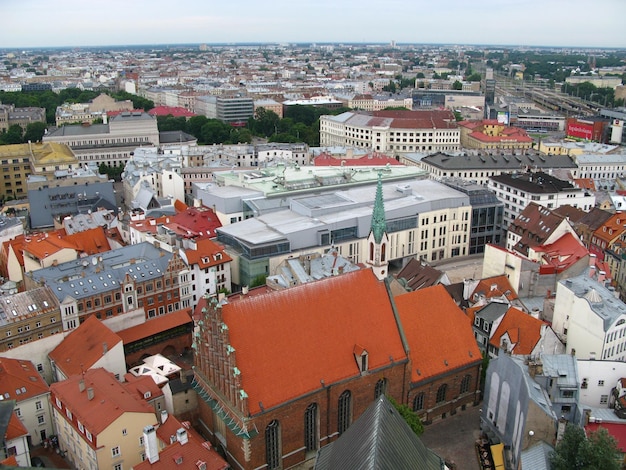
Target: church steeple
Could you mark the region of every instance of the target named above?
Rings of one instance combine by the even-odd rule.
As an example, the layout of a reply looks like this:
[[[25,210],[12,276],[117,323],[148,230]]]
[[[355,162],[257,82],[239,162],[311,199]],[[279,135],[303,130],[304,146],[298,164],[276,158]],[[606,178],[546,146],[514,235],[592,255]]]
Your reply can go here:
[[[368,254],[366,263],[373,271],[379,280],[383,280],[387,277],[388,269],[389,238],[386,231],[386,224],[382,186],[382,174],[379,173],[373,210],[370,233],[368,237]]]
[[[379,171],[375,198],[372,219],[371,226],[371,230],[373,233],[376,244],[380,244],[384,233],[386,232],[386,222],[384,208],[384,203],[382,191],[382,175]]]

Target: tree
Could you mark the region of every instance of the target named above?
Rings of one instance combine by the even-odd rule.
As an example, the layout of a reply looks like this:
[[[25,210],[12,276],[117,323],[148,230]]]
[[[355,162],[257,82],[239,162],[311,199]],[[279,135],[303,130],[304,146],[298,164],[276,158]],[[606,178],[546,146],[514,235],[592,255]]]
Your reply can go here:
[[[616,441],[605,428],[600,428],[595,432],[590,433],[589,438],[585,437],[584,429],[575,425],[567,424],[562,440],[557,445],[550,457],[550,462],[553,470],[584,470],[591,469],[620,470],[619,453]]]
[[[0,143],[5,144],[19,144],[23,142],[23,131],[20,125],[14,124],[9,127],[7,131],[0,135]]]
[[[415,412],[411,410],[409,406],[404,404],[399,404],[391,397],[387,395],[388,399],[407,423],[416,435],[419,436],[424,432],[424,428],[422,423],[419,417]]]
[[[455,90],[462,90],[463,86],[463,84],[458,80],[456,80],[452,85],[452,89]]]
[[[27,125],[26,131],[23,138],[24,142],[28,142],[29,141],[33,142],[37,142],[41,141],[47,127],[45,123],[39,122],[34,122]]]
[[[473,73],[467,77],[466,80],[470,82],[480,82],[482,79],[482,75],[479,73]]]

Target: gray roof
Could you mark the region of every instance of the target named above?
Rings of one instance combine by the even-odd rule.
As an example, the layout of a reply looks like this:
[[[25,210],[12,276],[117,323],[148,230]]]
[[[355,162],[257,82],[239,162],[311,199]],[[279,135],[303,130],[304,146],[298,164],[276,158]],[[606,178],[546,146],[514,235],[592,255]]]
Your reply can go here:
[[[578,375],[578,369],[576,357],[570,354],[542,354],[541,358],[543,366],[543,375],[552,378],[556,378],[558,387],[561,389],[578,389],[579,384]]]
[[[485,320],[485,321],[492,322],[504,315],[511,306],[508,304],[494,301],[490,302],[484,307],[476,312],[475,316],[479,317]]]
[[[126,275],[141,282],[161,278],[166,270],[173,254],[155,247],[149,243],[145,242],[139,244],[126,246],[118,249],[87,257],[81,258],[54,266],[27,273],[33,280],[49,286],[57,298],[61,302],[67,297],[78,299],[90,297],[96,292],[119,291]]]
[[[46,136],[47,139],[56,137],[71,136],[81,136],[99,134],[110,134],[109,124],[94,124],[89,126],[73,125],[65,125],[50,132]]]
[[[18,321],[23,321],[34,317],[40,315],[46,314],[58,308],[58,302],[51,290],[46,287],[38,287],[40,288],[31,289],[27,291],[13,294],[0,296],[0,325],[3,326]]]
[[[335,442],[320,449],[314,470],[354,470],[396,470],[400,469],[441,470],[445,468],[444,461],[432,451],[425,446],[385,396],[381,395]]]
[[[584,298],[588,303],[591,310],[602,320],[605,333],[624,315],[626,315],[626,304],[615,297],[614,292],[610,290],[600,283],[590,277],[587,271],[580,275],[560,282],[564,287],[570,290],[579,298]]]
[[[0,434],[2,437],[1,441],[4,444],[6,434],[8,426],[16,404],[16,400],[9,400],[5,401],[0,401]]]
[[[540,470],[551,470],[550,459],[550,455],[555,451],[553,447],[543,441],[539,442],[521,453],[521,468],[525,469]]]
[[[577,168],[576,164],[569,156],[565,155],[546,156],[540,155],[491,155],[486,154],[482,155],[475,153],[467,153],[463,156],[453,156],[442,153],[438,153],[421,158],[421,162],[444,170],[491,170],[514,171],[529,167],[540,169],[561,168]]]

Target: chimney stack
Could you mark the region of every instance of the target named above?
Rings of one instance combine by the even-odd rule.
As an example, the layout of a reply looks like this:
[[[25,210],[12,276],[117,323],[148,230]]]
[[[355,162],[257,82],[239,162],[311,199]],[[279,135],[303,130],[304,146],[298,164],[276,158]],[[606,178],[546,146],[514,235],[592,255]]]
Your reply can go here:
[[[156,430],[155,430],[154,426],[150,425],[143,428],[143,437],[146,459],[152,464],[158,461],[159,459]]]
[[[188,441],[188,435],[186,429],[182,428],[181,428],[177,430],[176,438],[181,445],[185,445]]]
[[[168,417],[168,413],[167,410],[162,410],[161,413],[161,424],[163,424],[167,421]]]

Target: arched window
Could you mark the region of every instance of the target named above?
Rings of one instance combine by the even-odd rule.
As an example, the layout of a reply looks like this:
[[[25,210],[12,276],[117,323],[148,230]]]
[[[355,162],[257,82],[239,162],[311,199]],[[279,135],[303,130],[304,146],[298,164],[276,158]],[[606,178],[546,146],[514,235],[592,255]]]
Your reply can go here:
[[[318,432],[318,405],[314,403],[308,406],[305,411],[304,423],[305,431],[304,437],[305,441],[305,447],[307,452],[317,450],[319,441]]]
[[[266,458],[267,469],[281,469],[281,453],[280,430],[280,425],[277,420],[273,420],[267,425],[265,432]]]
[[[463,394],[468,392],[470,387],[471,377],[470,375],[465,375],[463,379],[462,380],[460,387],[460,393]]]
[[[381,260],[383,263],[386,259],[386,245],[384,242],[381,246]]]
[[[385,378],[381,378],[383,379],[378,380],[375,386],[375,399],[377,399],[382,395],[386,393],[387,385],[387,381]]]
[[[372,261],[374,260],[374,243],[370,243],[369,246],[369,260]]]
[[[347,430],[351,423],[352,412],[351,393],[348,389],[340,395],[338,402],[338,432],[340,435]]]
[[[447,384],[442,384],[439,388],[436,395],[436,403],[440,403],[445,401],[446,399]]]
[[[414,397],[413,404],[413,411],[419,411],[423,409],[424,407],[424,403],[425,395],[422,391]]]

